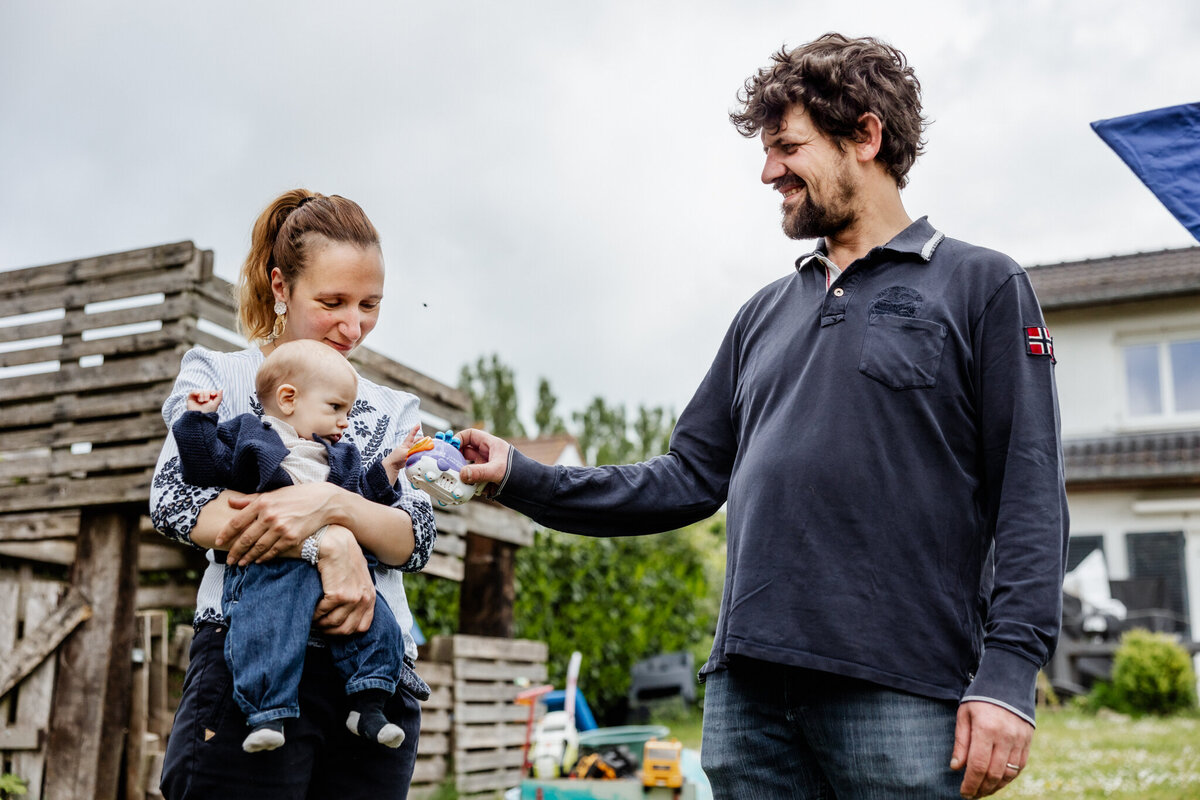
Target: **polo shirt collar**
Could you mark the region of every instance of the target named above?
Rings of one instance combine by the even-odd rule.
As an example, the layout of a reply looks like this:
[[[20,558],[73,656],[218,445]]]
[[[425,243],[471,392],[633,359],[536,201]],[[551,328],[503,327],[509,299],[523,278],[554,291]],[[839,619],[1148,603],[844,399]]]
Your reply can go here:
[[[945,236],[928,222],[927,216],[922,216],[911,224],[885,244],[871,251],[889,251],[894,253],[915,255],[923,261],[927,263],[932,259],[934,252]],[[822,263],[829,263],[825,241],[823,237],[818,242],[815,250],[799,257],[795,263],[797,272],[814,259]]]

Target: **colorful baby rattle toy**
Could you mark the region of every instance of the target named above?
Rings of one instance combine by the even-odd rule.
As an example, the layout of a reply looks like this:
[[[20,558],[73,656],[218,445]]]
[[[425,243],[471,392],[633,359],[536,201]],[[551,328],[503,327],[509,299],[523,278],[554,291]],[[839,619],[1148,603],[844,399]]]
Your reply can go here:
[[[434,437],[423,437],[409,449],[404,471],[413,487],[423,490],[441,507],[465,503],[475,496],[482,487],[465,483],[461,480],[460,471],[468,463],[460,451],[462,441],[450,431],[436,433]]]

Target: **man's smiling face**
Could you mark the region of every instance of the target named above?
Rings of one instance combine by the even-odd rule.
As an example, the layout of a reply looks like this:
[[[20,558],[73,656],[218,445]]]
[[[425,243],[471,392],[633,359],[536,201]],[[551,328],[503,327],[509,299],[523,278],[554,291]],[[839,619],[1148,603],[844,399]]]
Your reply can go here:
[[[837,234],[854,222],[856,215],[853,202],[857,189],[851,153],[839,147],[836,142],[816,128],[802,106],[794,105],[781,120],[779,130],[772,132],[764,129],[761,135],[766,159],[761,179],[782,194],[783,230],[792,239],[810,239]]]

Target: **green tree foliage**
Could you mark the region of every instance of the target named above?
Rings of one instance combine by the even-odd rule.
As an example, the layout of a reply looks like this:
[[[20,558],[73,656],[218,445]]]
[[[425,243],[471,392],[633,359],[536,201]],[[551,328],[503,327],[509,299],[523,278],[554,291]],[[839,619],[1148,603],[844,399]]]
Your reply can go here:
[[[458,626],[460,602],[460,584],[455,581],[423,573],[404,575],[404,587],[410,610],[427,640],[439,635],[451,635],[457,632]]]
[[[545,436],[567,432],[564,420],[556,413],[557,397],[553,392],[547,379],[543,377],[539,379],[537,404],[534,417],[538,436]]]
[[[508,438],[525,436],[525,429],[518,416],[517,395],[513,370],[501,362],[497,354],[493,353],[490,358],[480,357],[474,366],[464,365],[460,372],[459,389],[467,393],[471,400],[473,418],[488,430],[499,436]]]
[[[576,435],[588,464],[596,465],[621,464],[646,460],[667,451],[670,436],[677,418],[662,407],[639,406],[636,417],[629,423],[624,405],[609,405],[602,397],[596,396],[585,410],[572,415],[578,427]]]
[[[643,461],[668,451],[670,437],[678,417],[661,407],[648,408],[639,405],[637,418],[633,421],[633,427],[636,438],[635,456],[637,461]]]
[[[577,649],[583,654],[579,684],[599,718],[620,722],[630,682],[630,669],[636,661],[660,653],[688,650],[699,654],[700,662],[707,656],[715,625],[723,562],[715,564],[711,554],[722,551],[724,528],[722,519],[663,534],[639,537],[593,538],[548,531],[537,532],[534,545],[520,550],[516,561],[515,635],[548,643],[550,681],[561,688],[570,654]]]

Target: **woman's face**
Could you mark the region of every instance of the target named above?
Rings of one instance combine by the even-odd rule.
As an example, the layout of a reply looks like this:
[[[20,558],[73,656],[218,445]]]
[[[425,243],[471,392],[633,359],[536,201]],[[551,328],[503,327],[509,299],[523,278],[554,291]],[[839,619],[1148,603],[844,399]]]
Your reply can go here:
[[[278,342],[302,339],[311,339],[321,341],[346,355],[359,345],[376,324],[383,295],[384,273],[381,252],[377,246],[362,248],[352,244],[330,241],[321,237],[315,237],[306,245],[307,267],[290,287],[286,286],[277,267],[272,274],[272,287],[276,300],[283,300],[288,306],[285,330]]]

